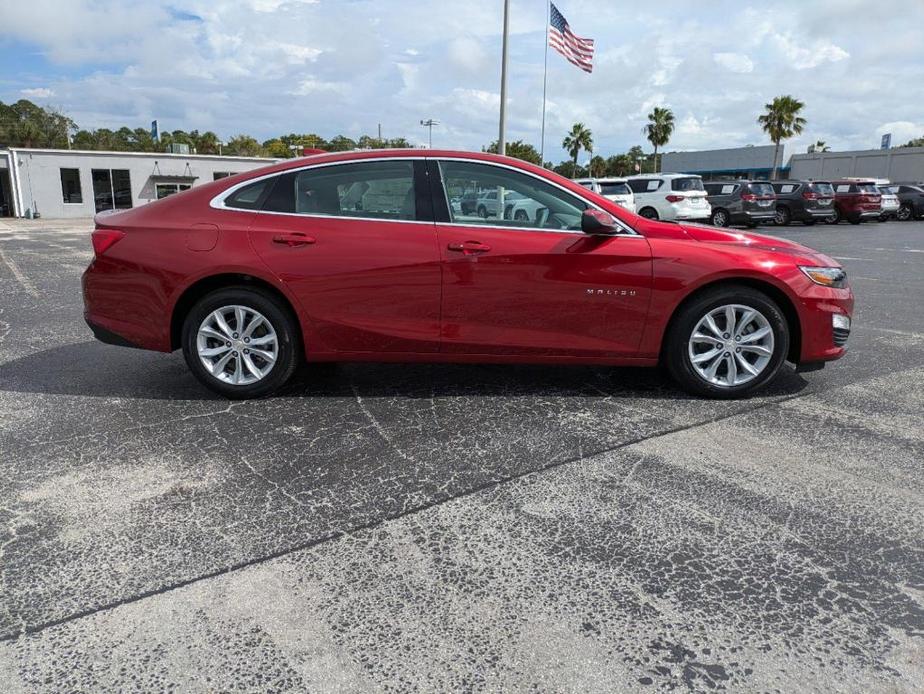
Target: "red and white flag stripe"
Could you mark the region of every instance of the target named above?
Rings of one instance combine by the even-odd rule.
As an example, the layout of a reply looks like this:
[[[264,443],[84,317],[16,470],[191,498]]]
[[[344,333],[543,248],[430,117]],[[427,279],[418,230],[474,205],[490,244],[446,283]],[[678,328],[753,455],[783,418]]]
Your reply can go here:
[[[567,22],[555,6],[551,3],[548,41],[550,46],[558,52],[570,62],[586,72],[591,73],[593,67],[592,63],[594,50],[594,40],[576,36],[571,30]]]

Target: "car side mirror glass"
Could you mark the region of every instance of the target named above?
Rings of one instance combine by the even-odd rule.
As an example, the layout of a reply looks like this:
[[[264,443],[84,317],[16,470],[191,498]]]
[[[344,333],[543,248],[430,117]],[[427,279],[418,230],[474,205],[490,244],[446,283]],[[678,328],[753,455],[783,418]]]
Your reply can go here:
[[[584,233],[591,234],[600,234],[611,235],[617,233],[618,229],[617,223],[614,217],[608,213],[601,210],[591,208],[584,211],[581,218],[581,228]]]

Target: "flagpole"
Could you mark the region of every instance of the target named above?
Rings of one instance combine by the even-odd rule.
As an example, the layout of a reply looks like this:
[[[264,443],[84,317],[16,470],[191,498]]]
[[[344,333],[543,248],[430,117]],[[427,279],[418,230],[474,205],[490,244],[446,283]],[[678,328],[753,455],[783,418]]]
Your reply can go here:
[[[499,127],[498,154],[505,155],[505,116],[507,80],[508,46],[509,22],[509,0],[504,0],[504,13],[503,30],[501,84],[500,93],[500,116]]]
[[[544,166],[545,120],[546,122],[546,108],[547,76],[548,52],[549,43],[548,32],[550,17],[551,0],[547,0],[547,21],[544,34],[545,44],[544,72],[543,83],[542,120],[541,132],[540,155],[540,166]]]

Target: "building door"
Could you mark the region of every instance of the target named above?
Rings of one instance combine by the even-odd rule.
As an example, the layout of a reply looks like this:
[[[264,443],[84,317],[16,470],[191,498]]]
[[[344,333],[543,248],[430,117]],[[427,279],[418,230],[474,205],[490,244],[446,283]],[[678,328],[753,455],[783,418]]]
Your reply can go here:
[[[129,170],[106,170],[92,169],[91,174],[94,196],[95,212],[113,209],[130,209],[132,205],[132,196]]]
[[[0,169],[0,217],[7,217],[13,215],[12,190],[9,173],[8,169]]]

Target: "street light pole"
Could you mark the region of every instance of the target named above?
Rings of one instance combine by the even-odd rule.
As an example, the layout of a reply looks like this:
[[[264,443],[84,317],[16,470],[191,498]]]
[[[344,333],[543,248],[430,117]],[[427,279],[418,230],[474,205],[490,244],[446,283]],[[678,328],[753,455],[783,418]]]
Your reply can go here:
[[[429,131],[429,139],[428,137],[429,144],[429,148],[432,149],[432,128],[434,125],[438,125],[441,123],[439,121],[431,118],[426,120],[420,120],[420,126],[428,127]]]
[[[499,138],[498,143],[498,154],[505,155],[505,115],[507,80],[508,46],[509,22],[509,0],[504,0],[503,38],[502,43],[502,56],[501,77],[500,100]]]

